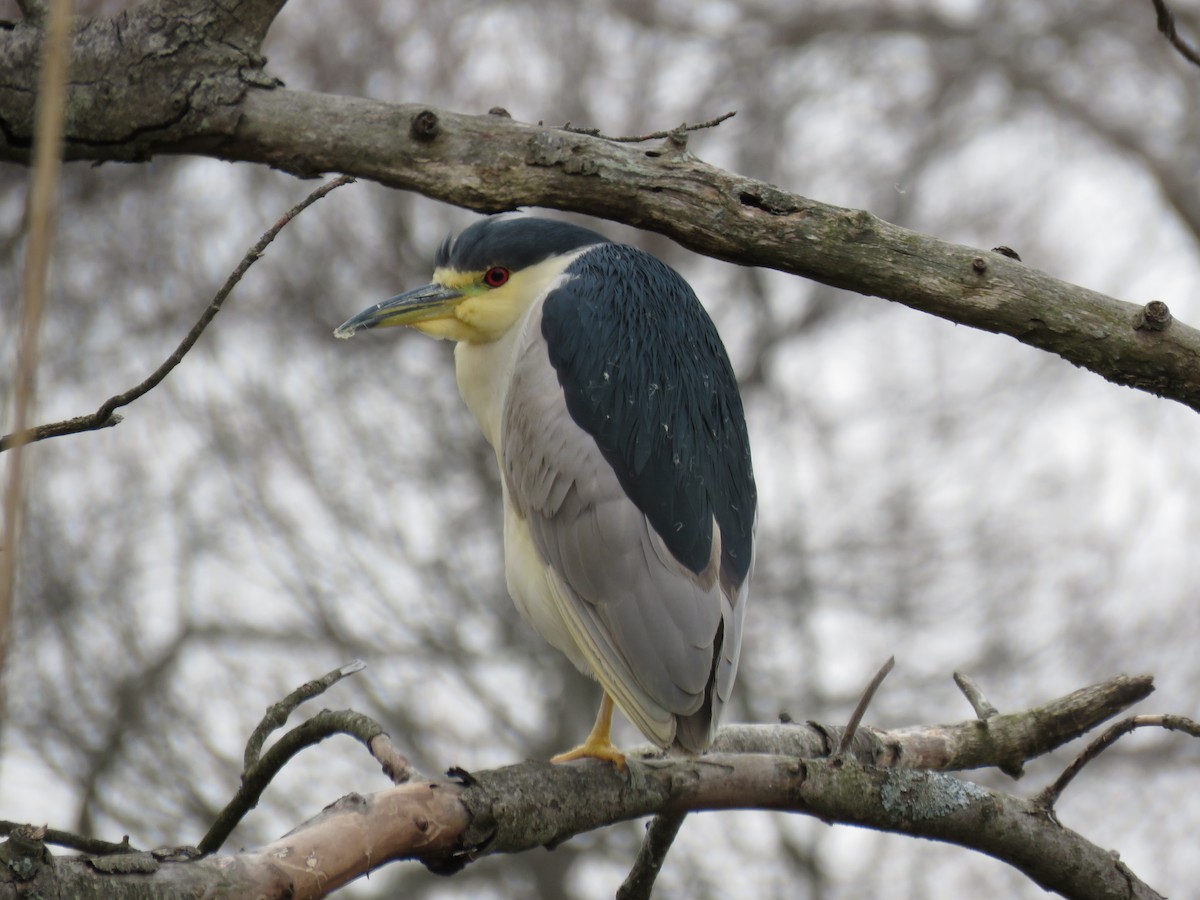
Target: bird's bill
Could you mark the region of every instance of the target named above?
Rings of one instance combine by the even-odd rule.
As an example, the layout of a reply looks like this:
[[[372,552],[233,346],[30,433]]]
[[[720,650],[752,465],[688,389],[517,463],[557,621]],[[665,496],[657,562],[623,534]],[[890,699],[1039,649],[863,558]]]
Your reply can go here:
[[[415,325],[422,322],[452,316],[454,307],[466,297],[462,292],[437,283],[433,283],[398,295],[366,309],[346,321],[334,331],[335,338],[349,338],[359,331],[370,328]]]

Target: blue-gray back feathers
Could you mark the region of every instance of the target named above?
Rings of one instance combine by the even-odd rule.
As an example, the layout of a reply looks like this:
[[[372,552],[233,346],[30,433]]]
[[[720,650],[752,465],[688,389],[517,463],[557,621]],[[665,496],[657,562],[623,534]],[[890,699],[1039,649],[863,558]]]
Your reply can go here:
[[[744,582],[751,564],[756,495],[743,409],[734,374],[716,329],[688,284],[664,263],[633,247],[605,242],[576,259],[567,269],[568,281],[550,294],[543,307],[541,328],[572,419],[593,438],[626,492],[680,563],[697,574],[709,566],[712,550],[712,524],[714,517],[722,537],[721,582],[735,586]]]

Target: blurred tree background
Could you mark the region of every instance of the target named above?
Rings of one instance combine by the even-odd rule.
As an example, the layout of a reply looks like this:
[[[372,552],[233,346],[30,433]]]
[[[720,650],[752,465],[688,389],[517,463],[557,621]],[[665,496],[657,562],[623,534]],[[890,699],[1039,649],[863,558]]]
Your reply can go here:
[[[303,681],[358,656],[371,666],[323,698],[374,715],[423,771],[486,768],[565,749],[587,732],[599,692],[521,623],[504,587],[495,463],[455,391],[450,346],[396,331],[337,343],[331,329],[365,305],[427,280],[437,242],[472,214],[362,182],[335,192],[283,231],[182,366],[111,429],[35,445],[0,762],[0,818],[36,821],[142,846],[195,842],[237,787],[243,744],[265,707]],[[863,684],[890,653],[899,661],[867,717],[886,727],[971,717],[949,675],[968,671],[1001,709],[1016,709],[1121,672],[1156,674],[1154,709],[1200,718],[1197,590],[1200,470],[1194,412],[1114,385],[1018,343],[776,273],[733,267],[686,253],[664,239],[602,222],[588,224],[661,255],[693,283],[721,329],[744,387],[761,497],[758,561],[732,721],[845,720]],[[692,137],[691,150],[714,164],[963,244],[1015,247],[1026,264],[1135,303],[1162,299],[1183,322],[1200,322],[1200,76],[1157,34],[1150,0],[861,0],[780,4],[771,0],[611,0],[603,3],[311,0],[286,7],[267,40],[270,69],[293,87],[478,112],[502,105],[520,120],[595,126],[610,134],[638,134],[737,110],[737,118]],[[253,240],[313,186],[276,172],[200,159],[161,157],[145,165],[67,166],[40,373],[40,422],[83,413],[142,378],[170,352]],[[762,812],[690,816],[658,885],[661,897],[1039,897],[1042,891],[999,863],[955,849]],[[1196,833],[1196,744],[1158,733],[1131,737],[1087,770],[1058,805],[1059,816],[1169,895],[1200,878],[1189,834]],[[350,897],[610,897],[633,858],[642,826],[630,824],[576,839],[552,852],[483,860],[449,881],[400,864],[346,891]],[[386,786],[367,754],[343,738],[308,751],[278,778],[232,845],[272,839],[342,794]],[[12,377],[26,168],[0,167],[1,270],[0,391]],[[981,781],[1029,795],[1060,771],[1071,752],[1034,764],[1020,785],[987,771]],[[1175,3],[1181,31],[1200,34],[1200,3]],[[113,12],[127,3],[82,0],[79,13]],[[641,743],[627,723],[617,741]]]

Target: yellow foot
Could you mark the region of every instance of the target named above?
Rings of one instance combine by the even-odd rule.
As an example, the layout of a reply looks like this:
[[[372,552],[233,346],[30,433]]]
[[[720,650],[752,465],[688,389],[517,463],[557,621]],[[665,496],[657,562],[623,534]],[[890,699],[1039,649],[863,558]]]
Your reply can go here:
[[[551,758],[550,763],[558,764],[586,758],[593,758],[610,762],[622,771],[627,771],[626,756],[614,745],[609,741],[594,741],[588,740],[583,744]]]
[[[613,708],[613,700],[605,692],[593,729],[583,744],[573,749],[552,758],[550,763],[557,764],[585,758],[593,758],[611,762],[621,771],[627,771],[625,755],[618,750],[610,739]]]

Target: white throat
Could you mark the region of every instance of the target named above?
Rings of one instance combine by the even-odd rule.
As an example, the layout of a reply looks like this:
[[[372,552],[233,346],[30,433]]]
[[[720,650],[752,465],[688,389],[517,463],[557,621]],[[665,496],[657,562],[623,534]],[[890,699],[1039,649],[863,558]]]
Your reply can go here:
[[[517,353],[524,344],[526,330],[534,320],[540,321],[541,299],[526,311],[517,324],[495,342],[475,344],[459,341],[455,349],[456,378],[461,396],[474,416],[490,445],[498,452],[502,417],[508,388],[511,381]]]
[[[458,342],[455,351],[456,373],[460,394],[475,417],[483,433],[499,457],[501,424],[508,387],[511,382],[517,356],[534,336],[526,335],[530,328],[540,328],[541,310],[546,297],[570,278],[564,271],[572,261],[593,247],[588,246],[568,255],[555,259],[539,273],[538,280],[544,287],[515,324],[498,340],[487,343]]]

